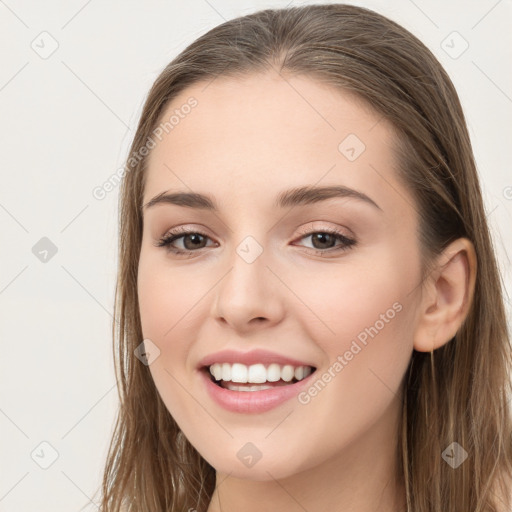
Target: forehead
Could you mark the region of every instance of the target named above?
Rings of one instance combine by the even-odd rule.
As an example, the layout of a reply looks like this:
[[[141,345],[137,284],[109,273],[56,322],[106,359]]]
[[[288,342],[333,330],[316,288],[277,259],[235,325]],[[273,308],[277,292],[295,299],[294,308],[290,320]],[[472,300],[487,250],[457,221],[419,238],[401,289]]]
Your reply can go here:
[[[238,78],[218,78],[212,81],[197,83],[183,91],[167,106],[161,118],[163,124],[174,115],[172,127],[163,130],[149,157],[144,202],[163,191],[178,189],[217,195],[230,194],[231,200],[251,201],[263,194],[269,195],[269,202],[275,198],[275,191],[303,185],[342,185],[363,190],[369,195],[377,195],[391,206],[396,199],[398,183],[394,171],[396,164],[393,151],[394,133],[390,125],[358,98],[352,94],[303,77],[282,77],[274,72]],[[196,101],[193,108],[186,107],[192,98]]]

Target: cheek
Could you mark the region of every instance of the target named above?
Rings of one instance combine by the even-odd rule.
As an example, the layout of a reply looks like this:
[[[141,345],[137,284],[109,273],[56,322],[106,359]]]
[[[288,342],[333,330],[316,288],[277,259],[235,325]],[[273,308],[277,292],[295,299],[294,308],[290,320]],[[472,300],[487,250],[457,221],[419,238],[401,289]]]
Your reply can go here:
[[[177,268],[172,270],[166,265],[161,255],[150,253],[145,254],[143,249],[141,255],[138,272],[138,294],[142,331],[144,339],[149,339],[156,344],[160,351],[159,357],[152,362],[149,369],[159,394],[166,407],[180,426],[185,425],[190,415],[190,398],[182,384],[189,378],[187,364],[190,347],[195,338],[190,335],[190,322],[196,322],[193,317],[200,314],[201,298],[204,294],[206,288],[188,272],[181,271]]]
[[[301,315],[296,311],[295,318],[301,321],[310,338],[321,344],[325,343],[325,351],[332,355],[333,348],[343,349],[345,345],[358,336],[364,340],[366,331],[375,325],[379,333],[398,333],[402,327],[411,325],[405,311],[413,296],[411,292],[419,278],[419,266],[414,258],[407,258],[391,247],[382,247],[365,257],[348,259],[335,265],[325,264],[307,274],[293,276],[287,275],[288,282],[294,282],[293,291],[301,300]]]
[[[301,318],[302,328],[320,347],[326,356],[323,371],[331,399],[326,401],[319,399],[315,407],[326,403],[339,401],[342,416],[349,410],[360,411],[363,420],[361,404],[365,404],[364,410],[376,413],[399,391],[401,379],[412,354],[414,307],[413,283],[419,282],[419,262],[395,249],[382,247],[379,251],[374,252],[371,259],[361,259],[358,264],[337,266],[335,270],[326,269],[323,278],[320,272],[315,273],[315,283],[326,283],[325,287],[312,286],[304,281],[296,281],[296,292],[310,308]],[[317,388],[323,389],[321,382]]]
[[[173,398],[175,405],[187,399],[180,384],[190,377],[193,371],[190,352],[200,335],[200,328],[207,320],[210,313],[210,304],[208,300],[208,294],[218,279],[199,265],[180,266],[175,263],[169,264],[163,252],[142,249],[138,272],[138,293],[139,307],[143,337],[148,338],[157,345],[160,351],[159,357],[149,366],[158,389],[163,394],[162,398],[167,402],[167,398]]]
[[[142,250],[138,273],[138,295],[142,329],[145,337],[158,339],[166,344],[166,340],[176,339],[179,332],[187,326],[203,307],[205,294],[211,286],[208,276],[198,272],[191,268],[185,270],[178,266],[171,268],[165,261],[165,256],[158,254],[151,254],[145,255]]]
[[[407,303],[407,293],[411,290],[403,284],[403,278],[393,273],[370,272],[358,273],[353,272],[342,280],[331,282],[332,288],[322,298],[324,320],[335,333],[325,337],[325,327],[311,322],[308,334],[320,347],[326,356],[326,361],[311,384],[299,398],[310,432],[322,432],[322,446],[312,447],[311,460],[321,460],[344,445],[349,445],[393,410],[397,415],[401,397],[401,383],[412,353],[411,322],[413,309]],[[301,443],[300,439],[292,439],[295,433],[289,433],[288,443]]]

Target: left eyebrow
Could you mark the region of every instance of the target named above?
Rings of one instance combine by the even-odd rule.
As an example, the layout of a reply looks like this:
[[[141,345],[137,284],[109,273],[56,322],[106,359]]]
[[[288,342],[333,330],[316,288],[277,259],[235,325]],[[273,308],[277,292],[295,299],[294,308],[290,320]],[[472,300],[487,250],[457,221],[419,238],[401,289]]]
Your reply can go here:
[[[332,186],[320,187],[306,186],[292,189],[282,192],[278,197],[275,204],[278,207],[284,208],[290,206],[311,204],[337,197],[343,198],[348,197],[355,198],[365,202],[382,211],[379,205],[365,194],[359,191],[343,186]]]
[[[327,186],[323,187],[303,186],[284,191],[279,194],[274,204],[276,208],[285,208],[291,206],[311,204],[316,203],[337,197],[343,198],[348,197],[354,198],[362,201],[382,211],[379,205],[365,194],[359,191],[343,186]],[[147,209],[162,203],[217,212],[220,211],[215,201],[211,196],[203,194],[191,192],[178,192],[170,193],[164,191],[151,199],[149,202],[143,205],[143,209]]]

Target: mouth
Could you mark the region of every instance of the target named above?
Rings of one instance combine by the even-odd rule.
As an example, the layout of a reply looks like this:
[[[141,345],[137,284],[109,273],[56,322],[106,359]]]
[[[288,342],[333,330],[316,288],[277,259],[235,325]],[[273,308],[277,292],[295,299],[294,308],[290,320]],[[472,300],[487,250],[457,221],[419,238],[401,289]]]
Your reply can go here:
[[[238,363],[216,363],[209,366],[202,366],[201,371],[217,386],[232,391],[256,392],[283,386],[289,386],[297,383],[303,380],[315,372],[316,368],[312,366],[299,366],[272,364],[257,364],[249,366]]]

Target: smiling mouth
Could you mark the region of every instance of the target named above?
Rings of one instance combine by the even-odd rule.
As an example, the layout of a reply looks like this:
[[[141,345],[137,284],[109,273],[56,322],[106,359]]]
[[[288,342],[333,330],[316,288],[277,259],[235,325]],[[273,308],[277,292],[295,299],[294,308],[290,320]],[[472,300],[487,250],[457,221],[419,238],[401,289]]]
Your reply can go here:
[[[257,382],[250,382],[251,378],[245,378],[246,382],[236,382],[241,379],[230,380],[225,380],[222,378],[216,379],[211,368],[206,366],[201,369],[216,386],[232,391],[262,391],[268,389],[273,389],[277,387],[293,385],[305,379],[316,371],[316,367],[299,367],[304,369],[302,370],[294,371],[292,379],[290,375],[281,375],[277,381],[276,379],[276,374],[267,377],[272,380],[268,380],[261,378],[257,379]]]

